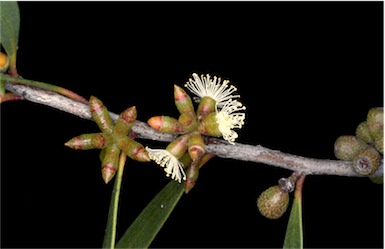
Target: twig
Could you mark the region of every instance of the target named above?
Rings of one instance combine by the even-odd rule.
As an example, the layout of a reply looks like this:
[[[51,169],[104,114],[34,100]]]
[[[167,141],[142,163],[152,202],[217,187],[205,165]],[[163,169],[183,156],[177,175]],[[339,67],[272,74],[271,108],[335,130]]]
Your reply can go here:
[[[210,139],[211,143],[206,146],[206,152],[215,154],[220,157],[266,164],[300,172],[304,174],[323,175],[354,176],[361,176],[352,171],[351,162],[347,161],[318,159],[308,158],[281,152],[276,150],[272,150],[259,145],[249,145],[237,143],[232,145],[221,139]],[[75,115],[81,118],[91,120],[91,115],[88,106],[82,103],[70,99],[62,95],[52,92],[28,86],[6,82],[6,89],[18,95],[23,96],[26,100],[52,107],[59,110]],[[137,137],[145,139],[168,142],[175,140],[175,135],[159,133],[150,127],[144,122],[137,121],[132,129],[137,135]],[[383,162],[378,171],[372,176],[383,176]],[[118,117],[117,114],[110,112],[111,117],[115,122]]]

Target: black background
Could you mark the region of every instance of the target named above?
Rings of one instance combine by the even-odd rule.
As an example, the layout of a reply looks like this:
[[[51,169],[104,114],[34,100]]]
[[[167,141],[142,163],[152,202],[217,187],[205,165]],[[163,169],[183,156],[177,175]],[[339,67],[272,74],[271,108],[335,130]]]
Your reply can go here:
[[[105,2],[20,2],[21,23],[18,56],[18,71],[24,78],[44,81],[70,89],[87,98],[95,94],[111,111],[118,113],[136,104],[139,120],[145,121],[155,115],[178,116],[173,101],[173,84],[183,85],[194,72],[221,76],[237,86],[247,109],[247,119],[237,142],[259,145],[312,158],[334,159],[333,144],[337,136],[354,133],[356,125],[365,119],[368,108],[383,105],[383,2]],[[76,135],[99,131],[94,123],[50,108],[25,101],[1,104],[1,247],[101,247],[105,228],[112,185],[104,185],[100,173],[99,151],[73,151],[62,144]],[[196,187],[182,199],[154,241],[151,247],[282,247],[289,211],[277,221],[262,218],[254,203],[261,192],[276,183],[279,178],[290,176],[290,171],[264,165],[227,159],[215,158],[202,169]],[[371,183],[368,179],[331,176],[308,176],[304,185],[303,201],[304,247],[383,247],[383,186]],[[119,221],[119,237],[145,206],[168,181],[161,169],[152,163],[139,163],[129,160],[125,171]],[[150,147],[155,142],[137,140]]]

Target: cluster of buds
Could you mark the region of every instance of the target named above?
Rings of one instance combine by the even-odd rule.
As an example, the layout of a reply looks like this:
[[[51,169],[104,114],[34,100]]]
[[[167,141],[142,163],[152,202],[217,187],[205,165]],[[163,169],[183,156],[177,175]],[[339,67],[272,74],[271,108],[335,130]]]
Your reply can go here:
[[[101,170],[103,179],[107,184],[113,178],[117,171],[119,158],[121,151],[124,151],[131,159],[142,162],[150,161],[150,157],[144,147],[140,143],[136,142],[130,134],[131,129],[137,117],[136,107],[134,106],[129,108],[122,112],[114,125],[110,117],[108,110],[98,98],[91,96],[89,102],[90,111],[93,119],[101,130],[101,133],[83,134],[75,137],[64,144],[73,149],[79,150],[100,149],[102,150],[100,156],[102,163]]]
[[[295,188],[297,180],[300,174],[295,171],[292,175],[287,178],[283,178],[279,179],[278,184],[271,187],[262,192],[259,196],[257,200],[257,205],[258,209],[263,216],[270,219],[277,219],[281,217],[286,211],[289,203],[289,193],[293,192]]]
[[[351,135],[347,135],[338,137],[334,146],[334,151],[336,158],[343,160],[352,161],[353,170],[357,173],[364,176],[369,176],[375,173],[380,166],[383,155],[383,108],[371,108],[368,112],[366,121],[361,122],[357,127],[355,132],[355,136]]]
[[[148,120],[148,124],[153,128],[160,132],[180,135],[176,140],[172,142],[164,149],[153,149],[146,147],[151,159],[164,168],[166,175],[179,182],[185,181],[185,193],[189,192],[195,184],[198,178],[199,172],[199,168],[213,156],[206,153],[204,141],[202,135],[207,136],[222,137],[233,145],[238,135],[233,129],[240,128],[244,125],[245,114],[240,111],[246,110],[242,103],[238,101],[239,95],[232,95],[237,89],[233,86],[228,84],[228,80],[221,81],[221,79],[214,76],[212,80],[209,75],[199,77],[195,72],[192,78],[184,86],[198,96],[194,98],[199,104],[195,112],[191,97],[180,87],[174,84],[174,98],[176,106],[180,114],[178,119],[167,116],[154,116]],[[189,156],[191,162],[187,165],[181,162],[181,157]],[[187,175],[183,170],[187,168]]]

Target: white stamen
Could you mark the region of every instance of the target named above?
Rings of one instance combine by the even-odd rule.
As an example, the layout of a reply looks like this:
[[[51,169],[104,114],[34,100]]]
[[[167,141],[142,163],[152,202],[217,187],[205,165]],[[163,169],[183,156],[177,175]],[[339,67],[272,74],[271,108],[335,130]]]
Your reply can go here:
[[[171,176],[171,178],[181,183],[181,179],[186,180],[186,176],[183,168],[183,164],[173,155],[168,151],[163,149],[152,149],[148,147],[146,147],[146,149],[149,155],[150,159],[154,160],[156,163],[163,167],[167,177]]]
[[[213,79],[210,79],[210,75],[208,73],[206,77],[202,74],[200,79],[196,73],[192,73],[193,79],[190,78],[188,82],[186,82],[185,87],[189,89],[193,93],[199,97],[194,97],[194,99],[197,103],[202,98],[206,96],[213,98],[216,102],[218,107],[221,107],[229,100],[240,97],[240,95],[230,95],[238,89],[232,85],[228,85],[229,81],[225,79],[221,84],[221,78],[217,78],[215,75]]]
[[[223,138],[231,144],[235,144],[234,142],[238,135],[235,131],[231,130],[235,128],[240,128],[244,125],[245,113],[238,112],[246,109],[246,107],[242,105],[239,101],[230,99],[225,103],[223,107],[216,115],[216,122],[217,120],[219,130],[222,134]]]

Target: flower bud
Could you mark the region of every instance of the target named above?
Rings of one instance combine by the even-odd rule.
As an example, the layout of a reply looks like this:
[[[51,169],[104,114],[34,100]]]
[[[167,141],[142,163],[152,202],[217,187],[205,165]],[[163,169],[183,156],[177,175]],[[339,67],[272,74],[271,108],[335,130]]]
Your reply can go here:
[[[205,147],[203,139],[200,133],[199,132],[195,132],[191,135],[190,136],[188,142],[188,152],[191,158],[194,162],[200,159],[205,153]]]
[[[357,126],[355,133],[357,135],[355,136],[368,144],[370,144],[374,142],[372,137],[368,126],[366,121],[362,122]]]
[[[193,116],[195,116],[194,108],[190,97],[182,88],[176,85],[174,85],[174,97],[176,106],[180,114],[185,114]]]
[[[353,161],[352,166],[353,166],[353,170],[357,173],[364,176],[368,176],[371,175],[376,172],[380,165],[381,161],[381,156],[377,150],[372,147],[369,147],[357,154]]]
[[[105,149],[105,153],[104,158],[102,162],[101,173],[102,171],[102,177],[105,183],[107,184],[113,178],[116,173],[118,166],[119,157],[120,153],[120,149],[114,144],[109,146]]]
[[[290,194],[281,192],[278,185],[269,188],[260,194],[260,195],[257,200],[257,206],[261,214],[266,217],[270,219],[277,219],[281,217],[285,212],[287,209],[289,202],[289,195]]]
[[[167,116],[155,116],[151,118],[146,122],[151,126],[151,127],[158,131],[165,133],[169,133],[180,134],[185,132],[185,131],[179,121],[174,118]]]
[[[186,114],[181,114],[178,120],[178,121],[181,125],[182,126],[184,131],[187,132],[188,132],[192,131],[196,129],[198,124],[196,120],[195,113],[194,115]]]
[[[9,58],[5,53],[1,52],[0,53],[0,72],[3,73],[7,71],[9,66]]]
[[[376,108],[372,108],[368,111],[367,120],[368,127],[373,138],[377,138],[376,137],[379,133],[383,133],[383,123],[384,119],[383,114],[383,109],[382,107],[378,107]]]
[[[83,134],[73,138],[64,144],[66,146],[76,150],[81,150],[98,149],[102,149],[114,143],[114,138],[111,134],[107,133],[94,133],[90,134]]]
[[[215,112],[209,114],[202,119],[199,124],[199,131],[201,134],[210,136],[219,137],[223,135],[219,129],[219,124],[217,123],[216,114]]]
[[[133,140],[126,136],[125,136],[121,138],[117,141],[117,143],[118,147],[122,150],[132,159],[141,162],[146,162],[150,161],[150,158],[147,152],[143,146],[143,145]]]
[[[199,166],[197,160],[196,162],[192,162],[186,173],[185,190],[186,195],[195,185],[199,175]]]
[[[97,98],[93,96],[91,96],[89,102],[90,111],[93,119],[101,130],[104,131],[108,132],[112,132],[113,128],[113,124],[108,111],[107,109],[102,102]]]
[[[369,146],[365,143],[365,142],[360,139],[359,139],[354,136],[350,136],[347,135],[343,136],[339,136],[335,142],[334,149],[334,153],[336,157],[337,158],[341,160],[348,160],[348,161],[352,160],[355,156],[366,148]]]
[[[216,102],[214,99],[208,96],[204,96],[200,101],[199,106],[198,104],[197,115],[203,117],[204,117],[213,112],[215,112]]]
[[[131,107],[122,112],[117,120],[113,129],[113,132],[117,137],[126,136],[131,129],[134,124],[137,117],[137,113],[136,108],[134,105],[133,107]]]
[[[187,141],[189,137],[189,135],[182,135],[172,142],[166,147],[166,150],[169,152],[178,159],[183,156],[183,155],[187,150]]]

